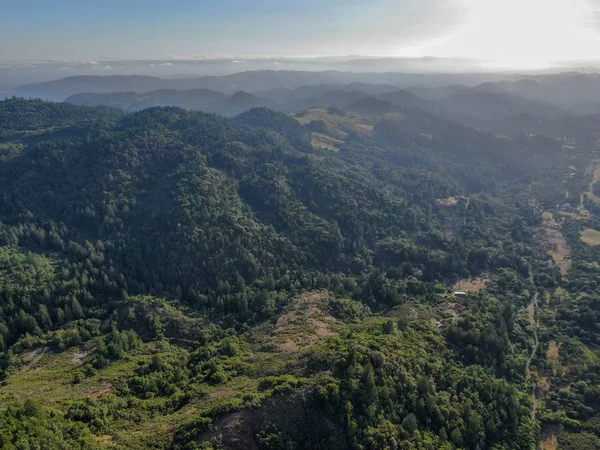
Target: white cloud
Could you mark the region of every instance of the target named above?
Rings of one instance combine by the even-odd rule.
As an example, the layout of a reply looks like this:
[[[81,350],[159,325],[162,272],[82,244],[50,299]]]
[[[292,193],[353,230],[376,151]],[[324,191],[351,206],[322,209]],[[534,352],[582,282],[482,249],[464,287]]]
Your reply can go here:
[[[554,61],[582,59],[600,56],[600,38],[592,23],[595,13],[593,4],[588,0],[464,0],[467,9],[463,25],[451,33],[435,38],[418,49],[419,53],[440,56],[460,56],[491,60],[496,68],[539,68],[551,65]]]
[[[161,63],[160,66],[169,67],[171,67],[175,65],[175,64],[168,62],[164,62],[166,63]]]

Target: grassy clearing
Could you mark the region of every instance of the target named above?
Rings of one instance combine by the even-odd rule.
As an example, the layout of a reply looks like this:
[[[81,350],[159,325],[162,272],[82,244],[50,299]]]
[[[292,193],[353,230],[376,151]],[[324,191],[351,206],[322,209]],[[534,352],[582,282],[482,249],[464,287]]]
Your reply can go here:
[[[44,356],[32,364],[28,364],[17,373],[9,377],[0,390],[0,405],[12,402],[21,402],[27,399],[32,399],[45,406],[52,407],[58,407],[82,398],[98,398],[112,391],[112,387],[120,379],[132,373],[140,361],[148,361],[153,348],[153,344],[147,344],[141,348],[137,355],[115,362],[93,376],[85,379],[80,383],[76,384],[72,382],[75,374],[80,368],[83,363],[77,361],[76,355],[72,350],[56,354],[49,351],[44,352]]]
[[[452,286],[453,291],[465,292],[469,293],[471,292],[475,293],[480,291],[485,288],[487,283],[490,279],[483,277],[479,277],[469,280],[460,280]]]
[[[365,122],[363,117],[353,112],[346,111],[344,115],[330,114],[326,109],[318,108],[308,110],[304,115],[296,118],[302,125],[307,124],[313,121],[320,120],[324,121],[330,134],[345,138],[350,131],[365,135],[368,135],[372,132],[373,126]]]
[[[279,317],[272,333],[273,339],[276,344],[278,350],[286,352],[299,350],[301,348],[305,348],[310,347],[321,339],[335,335],[335,332],[331,329],[335,322],[334,318],[324,313],[323,311],[329,298],[328,294],[323,292],[312,292],[300,296],[294,299],[284,314]]]
[[[600,231],[595,230],[590,228],[589,228],[581,232],[581,237],[580,239],[584,242],[590,245],[600,245]]]
[[[551,341],[548,348],[546,356],[547,361],[552,369],[554,376],[556,376],[559,371],[559,360],[560,344],[555,341]]]
[[[307,110],[302,116],[296,118],[301,124],[305,125],[313,121],[323,121],[327,127],[327,134],[313,132],[313,146],[336,151],[340,149],[349,133],[355,133],[363,135],[368,135],[372,133],[373,126],[365,121],[363,117],[353,112],[347,111],[343,115],[331,114],[325,109],[319,108]]]
[[[558,438],[561,432],[560,426],[556,425],[546,425],[542,433],[542,440],[540,446],[541,450],[558,450]]]
[[[325,134],[313,132],[312,135],[312,143],[314,147],[335,151],[339,151],[341,147],[344,143],[344,141],[325,135]]]
[[[552,213],[546,211],[543,215],[543,221],[544,243],[550,250],[551,255],[555,264],[560,270],[563,275],[567,273],[570,269],[572,264],[571,259],[571,252],[567,242],[560,228],[561,228],[560,224],[556,221]]]

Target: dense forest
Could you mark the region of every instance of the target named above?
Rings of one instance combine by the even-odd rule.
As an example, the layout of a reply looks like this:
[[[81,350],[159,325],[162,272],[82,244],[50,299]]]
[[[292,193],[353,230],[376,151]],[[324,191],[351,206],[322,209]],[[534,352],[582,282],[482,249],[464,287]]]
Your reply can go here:
[[[536,135],[498,136],[418,110],[365,102],[351,111],[335,108],[293,116],[258,107],[231,118],[170,107],[155,107],[136,112],[12,98],[0,104],[0,449],[222,449],[532,449],[551,434],[562,448],[600,449],[598,370],[598,247],[581,240],[582,232],[600,228],[594,192],[584,193],[595,179],[593,138],[588,134],[567,153],[561,140]],[[554,231],[571,251],[568,271],[551,254],[557,245],[543,236]],[[563,208],[565,192],[582,193],[582,202]],[[564,213],[551,228],[541,213]]]

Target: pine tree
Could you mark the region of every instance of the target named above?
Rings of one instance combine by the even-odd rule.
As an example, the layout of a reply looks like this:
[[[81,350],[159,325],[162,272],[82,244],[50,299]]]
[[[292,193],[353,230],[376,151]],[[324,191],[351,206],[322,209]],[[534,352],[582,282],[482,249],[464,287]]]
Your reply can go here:
[[[50,315],[46,306],[43,303],[39,305],[37,316],[38,321],[42,328],[47,329],[51,328],[52,326],[52,321]]]

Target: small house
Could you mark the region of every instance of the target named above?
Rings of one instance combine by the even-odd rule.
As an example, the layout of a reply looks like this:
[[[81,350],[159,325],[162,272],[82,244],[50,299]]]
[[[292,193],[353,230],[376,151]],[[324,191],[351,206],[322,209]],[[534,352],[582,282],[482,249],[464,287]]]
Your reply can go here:
[[[456,291],[458,292],[454,292],[454,296],[460,298],[465,298],[467,295],[467,293],[462,291]]]
[[[466,308],[465,306],[459,303],[453,303],[452,306],[454,309],[460,312],[463,312]]]

